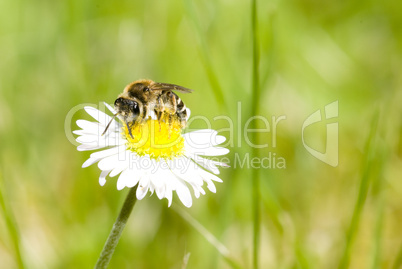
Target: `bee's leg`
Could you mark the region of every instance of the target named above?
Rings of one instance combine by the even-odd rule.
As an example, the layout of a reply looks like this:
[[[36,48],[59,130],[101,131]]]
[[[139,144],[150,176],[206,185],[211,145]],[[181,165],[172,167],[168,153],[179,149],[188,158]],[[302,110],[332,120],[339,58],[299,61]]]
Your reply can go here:
[[[177,95],[172,92],[169,92],[168,95],[171,101],[171,111],[169,113],[169,117],[168,121],[169,125],[169,137],[170,139],[170,134],[173,121],[173,117],[175,116],[177,109],[177,99],[175,98],[178,98]]]
[[[156,108],[154,111],[157,117],[158,122],[160,123],[162,116],[162,111],[158,111]]]
[[[134,138],[131,131],[131,127],[129,122],[126,122],[127,127],[129,135],[130,135],[133,140]]]
[[[169,128],[168,129],[168,137],[170,140],[171,136],[172,122],[174,114],[169,114],[168,119],[168,124]]]
[[[159,131],[161,131],[161,122],[163,114],[164,109],[164,105],[163,101],[161,97],[161,95],[160,95],[157,97],[158,109],[155,109],[156,115],[157,113],[157,117],[159,124]]]
[[[177,109],[177,101],[176,97],[178,98],[173,92],[169,92],[169,97],[171,98],[172,104],[172,109],[173,113],[176,113]],[[179,99],[180,101],[180,98]]]

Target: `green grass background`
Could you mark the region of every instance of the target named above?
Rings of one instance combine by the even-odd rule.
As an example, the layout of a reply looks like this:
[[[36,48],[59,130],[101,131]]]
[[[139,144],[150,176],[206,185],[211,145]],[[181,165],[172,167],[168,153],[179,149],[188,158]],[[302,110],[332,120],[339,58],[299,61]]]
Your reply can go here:
[[[229,128],[227,121],[213,119],[222,114],[233,119],[233,128],[242,128],[257,104],[252,102],[252,66],[251,1],[216,1],[51,1],[1,0],[0,5],[0,203],[0,268],[92,268],[95,263],[127,192],[116,190],[116,178],[111,178],[103,188],[98,185],[99,169],[95,166],[80,168],[90,153],[77,151],[67,138],[64,130],[65,118],[70,109],[82,103],[99,104],[102,100],[112,104],[125,85],[139,78],[150,78],[156,81],[174,83],[194,89],[194,93],[181,96],[194,115],[201,115],[210,119],[214,129]],[[273,133],[257,134],[258,143],[268,143],[269,147],[260,151],[260,157],[271,153],[286,160],[286,169],[262,169],[258,171],[261,208],[259,263],[260,268],[398,268],[402,265],[402,172],[402,82],[400,73],[402,69],[401,4],[394,0],[357,2],[303,0],[265,1],[257,2],[260,82],[259,114],[269,119],[285,115],[286,119],[278,124],[276,148],[272,145]],[[201,233],[176,211],[184,207],[178,202],[168,209],[166,200],[160,201],[153,195],[137,203],[110,264],[110,268],[181,268],[186,255],[190,253],[187,268],[232,268],[232,264],[217,251],[217,243],[208,243],[205,232]],[[234,155],[243,156],[251,152],[243,136],[223,130],[222,134],[233,140],[233,145],[229,145],[232,168],[222,170],[223,184],[217,184],[217,194],[209,193],[194,202],[192,207],[184,210],[216,237],[229,251],[228,258],[243,268],[253,268],[253,199],[251,169],[233,167]],[[334,168],[314,158],[304,149],[301,139],[301,128],[304,120],[313,112],[336,100],[339,104],[339,166]],[[312,147],[325,150],[325,123],[320,123],[306,131],[307,141]],[[205,123],[194,121],[192,128],[206,128]],[[80,111],[73,119],[90,117]]]

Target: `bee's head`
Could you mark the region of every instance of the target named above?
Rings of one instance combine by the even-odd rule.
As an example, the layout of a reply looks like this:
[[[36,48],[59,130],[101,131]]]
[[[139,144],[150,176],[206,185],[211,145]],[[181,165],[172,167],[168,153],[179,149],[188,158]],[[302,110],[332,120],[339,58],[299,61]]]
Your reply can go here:
[[[129,134],[133,139],[133,136],[130,129],[138,118],[142,109],[139,104],[136,100],[129,99],[127,98],[120,97],[115,100],[114,107],[116,111],[116,112],[113,116],[108,124],[102,134],[102,137],[106,133],[110,125],[113,121],[116,116],[120,118],[127,126]]]
[[[139,116],[140,114],[140,106],[138,102],[134,100],[120,97],[119,98],[115,100],[114,107],[119,116],[124,122],[128,123],[135,122]]]

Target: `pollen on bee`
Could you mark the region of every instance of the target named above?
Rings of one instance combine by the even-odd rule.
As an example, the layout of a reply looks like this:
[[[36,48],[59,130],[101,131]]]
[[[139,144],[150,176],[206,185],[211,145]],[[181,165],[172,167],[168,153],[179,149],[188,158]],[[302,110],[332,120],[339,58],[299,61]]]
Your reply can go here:
[[[182,126],[178,120],[174,118],[169,121],[165,116],[159,120],[149,119],[145,122],[133,124],[131,128],[132,137],[130,136],[127,124],[123,128],[123,134],[127,141],[127,148],[141,156],[147,155],[151,158],[157,159],[162,158],[167,159],[171,159],[178,156],[182,156],[184,153],[184,139],[182,135]]]

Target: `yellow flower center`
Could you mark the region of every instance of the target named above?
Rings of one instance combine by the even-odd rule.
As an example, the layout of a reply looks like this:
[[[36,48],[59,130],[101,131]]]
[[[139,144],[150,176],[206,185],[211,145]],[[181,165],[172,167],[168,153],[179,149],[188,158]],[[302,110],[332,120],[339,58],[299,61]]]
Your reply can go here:
[[[184,139],[181,133],[182,129],[179,120],[173,120],[170,124],[165,121],[152,120],[150,119],[141,124],[134,124],[131,128],[131,133],[133,137],[130,136],[127,126],[124,123],[123,133],[127,141],[127,148],[141,156],[147,155],[151,158],[157,159],[161,158],[168,159],[172,159],[175,157],[184,155]]]

